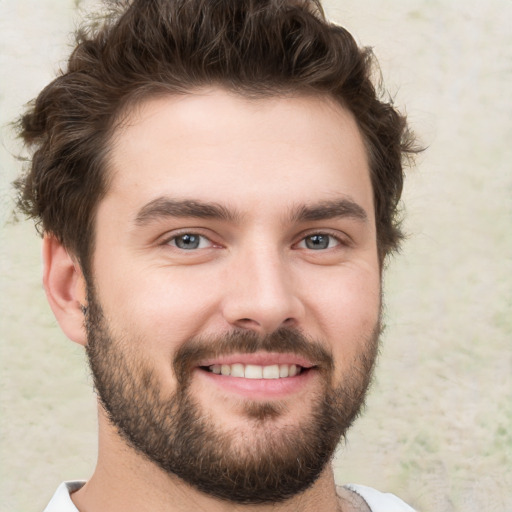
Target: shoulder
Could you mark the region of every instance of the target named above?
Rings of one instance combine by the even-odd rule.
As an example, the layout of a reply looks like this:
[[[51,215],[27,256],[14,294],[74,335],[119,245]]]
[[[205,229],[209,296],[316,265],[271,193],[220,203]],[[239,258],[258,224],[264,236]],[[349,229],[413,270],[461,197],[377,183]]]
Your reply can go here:
[[[343,487],[359,495],[365,501],[372,512],[415,512],[413,508],[412,508],[394,494],[381,492],[375,489],[362,485],[352,484],[348,484]]]
[[[73,503],[70,496],[71,493],[81,488],[85,483],[85,481],[70,481],[66,482],[63,482],[57,489],[50,502],[43,512],[79,512]]]

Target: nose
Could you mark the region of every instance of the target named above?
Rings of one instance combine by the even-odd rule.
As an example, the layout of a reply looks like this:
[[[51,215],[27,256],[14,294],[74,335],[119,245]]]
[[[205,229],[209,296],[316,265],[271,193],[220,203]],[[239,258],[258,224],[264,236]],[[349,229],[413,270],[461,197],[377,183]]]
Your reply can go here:
[[[236,261],[232,261],[229,270],[222,309],[225,320],[232,326],[250,330],[263,334],[269,334],[281,327],[298,327],[304,315],[304,306],[298,295],[290,264],[276,249],[269,248],[265,249],[260,246],[258,250],[238,255]]]

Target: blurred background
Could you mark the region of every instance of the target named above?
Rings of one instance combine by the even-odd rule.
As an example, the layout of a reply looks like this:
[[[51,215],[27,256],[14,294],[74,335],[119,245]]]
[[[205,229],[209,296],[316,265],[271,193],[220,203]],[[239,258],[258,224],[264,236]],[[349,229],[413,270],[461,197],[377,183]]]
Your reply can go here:
[[[427,150],[408,173],[404,196],[405,228],[409,235],[401,254],[392,259],[385,277],[386,325],[379,365],[364,415],[356,423],[334,459],[338,483],[355,482],[395,493],[422,512],[503,512],[512,510],[512,29],[512,2],[508,0],[393,0],[331,0],[323,2],[329,17],[349,29],[361,44],[374,47],[389,94],[405,113]],[[10,185],[22,166],[12,155],[20,151],[8,124],[19,116],[22,109],[63,66],[73,40],[70,32],[93,3],[86,0],[0,0],[0,270],[1,330],[0,363],[0,512],[43,510],[60,481],[87,478],[93,471],[96,453],[95,399],[83,351],[62,335],[45,300],[41,284],[40,242],[30,221],[12,222],[13,196]]]

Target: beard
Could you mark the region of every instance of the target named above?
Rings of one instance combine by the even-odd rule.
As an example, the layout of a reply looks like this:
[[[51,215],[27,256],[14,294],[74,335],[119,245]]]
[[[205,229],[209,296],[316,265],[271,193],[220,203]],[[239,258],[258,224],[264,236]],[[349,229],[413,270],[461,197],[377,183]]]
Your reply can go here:
[[[110,421],[129,445],[170,475],[176,476],[198,490],[216,498],[240,504],[258,504],[282,502],[304,491],[314,483],[331,460],[337,445],[361,410],[371,378],[377,352],[380,322],[367,337],[358,341],[361,348],[348,373],[334,384],[334,359],[322,343],[309,339],[299,330],[283,328],[263,337],[251,331],[237,330],[215,338],[196,338],[186,341],[176,352],[172,360],[177,387],[173,393],[159,380],[150,361],[137,347],[144,347],[144,340],[122,336],[114,337],[93,292],[89,288],[86,327],[88,335],[87,354],[100,402]],[[311,399],[311,407],[293,424],[287,423],[276,428],[276,421],[286,414],[287,407],[284,401],[243,401],[243,413],[252,426],[250,432],[221,427],[209,413],[194,397],[190,387],[193,371],[202,359],[236,353],[253,353],[258,351],[294,353],[314,362],[322,384],[320,389]]]

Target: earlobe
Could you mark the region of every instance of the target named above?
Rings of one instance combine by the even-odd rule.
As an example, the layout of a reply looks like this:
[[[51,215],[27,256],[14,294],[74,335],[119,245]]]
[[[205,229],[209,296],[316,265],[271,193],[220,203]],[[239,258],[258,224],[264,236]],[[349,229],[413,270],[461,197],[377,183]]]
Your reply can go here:
[[[50,235],[45,235],[43,242],[43,283],[50,306],[60,326],[69,339],[84,346],[87,340],[84,324],[83,308],[86,304],[86,291],[85,280],[79,265],[57,239]]]

